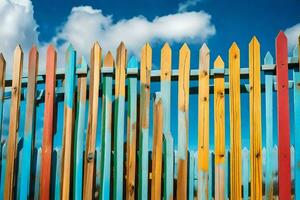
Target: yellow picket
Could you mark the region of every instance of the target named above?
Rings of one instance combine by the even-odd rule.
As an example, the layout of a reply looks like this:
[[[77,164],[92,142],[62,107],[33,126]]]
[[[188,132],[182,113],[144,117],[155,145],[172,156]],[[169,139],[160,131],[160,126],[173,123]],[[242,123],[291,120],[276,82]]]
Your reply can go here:
[[[230,199],[238,200],[242,198],[241,191],[242,191],[241,182],[242,173],[241,168],[241,121],[240,98],[240,51],[236,43],[233,43],[229,50],[229,95],[230,103],[229,101],[230,113],[230,172]]]
[[[225,190],[224,186],[225,182],[225,101],[224,78],[224,71],[220,73],[215,72],[214,77],[214,119],[215,149],[215,200],[225,200]],[[221,57],[218,56],[214,63],[214,68],[217,70],[224,70],[224,63]]]
[[[261,96],[260,73],[260,45],[256,37],[254,37],[249,44],[249,79],[250,113],[250,166],[251,188],[251,200],[262,200],[262,139],[261,116]]]

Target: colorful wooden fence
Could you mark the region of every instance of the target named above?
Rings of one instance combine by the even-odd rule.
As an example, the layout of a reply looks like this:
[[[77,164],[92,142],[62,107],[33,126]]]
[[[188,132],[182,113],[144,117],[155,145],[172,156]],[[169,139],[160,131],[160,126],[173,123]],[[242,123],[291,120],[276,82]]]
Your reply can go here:
[[[56,66],[57,55],[54,47],[50,45],[47,51],[46,70],[38,72],[39,66],[38,50],[34,45],[30,51],[27,73],[23,73],[23,52],[20,46],[16,48],[14,54],[12,78],[5,78],[6,64],[4,57],[0,54],[0,102],[1,166],[0,181],[1,199],[111,199],[192,199],[196,198],[201,199],[275,199],[300,199],[300,100],[299,43],[292,56],[288,57],[287,37],[281,31],[275,41],[275,63],[270,51],[262,59],[259,40],[255,37],[249,42],[249,67],[240,67],[240,51],[237,44],[233,43],[229,50],[227,67],[220,55],[211,63],[210,50],[206,44],[202,45],[199,54],[199,69],[193,69],[190,65],[192,53],[186,43],[179,51],[179,69],[172,69],[172,50],[166,43],[161,50],[161,63],[160,70],[152,70],[152,48],[148,43],[142,48],[140,60],[133,56],[128,60],[125,44],[121,43],[117,50],[115,59],[110,51],[102,58],[102,50],[99,44],[95,43],[91,50],[90,67],[84,57],[80,58],[78,63],[75,49],[70,45],[65,55],[66,61],[64,69]],[[198,95],[198,150],[190,150],[188,142],[193,131],[189,127],[190,95]],[[171,102],[177,98],[178,117],[177,132],[171,132],[174,116]],[[242,109],[249,110],[249,132],[243,132],[241,114]],[[242,137],[245,133],[250,135],[249,150],[242,146]],[[249,107],[245,106],[241,100],[241,94],[248,94]],[[178,80],[177,94],[172,92],[172,84]],[[294,131],[294,146],[290,141],[290,131]],[[151,83],[159,82],[161,87],[152,89]],[[22,113],[22,102],[26,102],[25,116]],[[197,81],[197,86],[190,85],[190,81]],[[278,142],[274,139],[278,132]],[[265,138],[265,146],[263,149],[263,138]],[[174,145],[175,136],[178,142]],[[289,120],[291,115],[295,121]],[[212,97],[213,104],[209,105]],[[209,122],[212,114],[213,121]]]

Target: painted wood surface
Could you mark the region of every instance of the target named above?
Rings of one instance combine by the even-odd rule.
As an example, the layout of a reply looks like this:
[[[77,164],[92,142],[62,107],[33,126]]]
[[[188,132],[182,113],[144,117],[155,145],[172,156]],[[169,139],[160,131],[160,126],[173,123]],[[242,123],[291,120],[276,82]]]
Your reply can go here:
[[[23,59],[23,52],[19,44],[15,49],[13,58],[12,83],[11,103],[10,108],[9,129],[9,133],[7,143],[7,152],[6,167],[5,180],[4,195],[4,199],[10,200],[14,198],[14,194],[13,190],[14,184],[14,178],[15,160],[17,152],[17,141],[19,129],[20,98],[21,96],[21,82]]]
[[[256,37],[253,37],[249,45],[249,81],[250,89],[249,93],[250,111],[250,164],[251,195],[251,199],[260,200],[262,199],[262,138],[261,115],[261,89],[260,66],[261,68],[260,59],[260,45]]]
[[[75,80],[76,58],[76,53],[73,47],[70,45],[67,50],[66,55],[66,68],[65,81],[64,112],[64,130],[63,134],[62,155],[62,183],[61,197],[66,200],[69,199],[70,188],[71,182],[70,183],[71,177],[71,166],[73,138],[74,126],[74,114],[75,110],[74,106],[75,90]]]
[[[194,195],[194,182],[195,174],[194,176],[195,172],[194,173],[195,169],[195,153],[193,151],[189,151],[189,161],[188,165],[189,163],[188,172],[188,199],[190,200],[194,200],[195,196]]]
[[[183,199],[181,200],[187,199],[187,164],[188,158],[187,154],[188,144],[189,122],[189,86],[190,64],[190,50],[185,43],[181,48],[179,54],[179,66],[178,89],[178,167],[177,190],[177,199]]]
[[[87,79],[86,74],[77,77],[78,82],[77,91],[77,102],[75,130],[74,141],[74,162],[73,178],[74,176],[73,183],[73,198],[76,199],[81,200],[82,198],[83,182],[82,184],[83,176],[83,159],[84,137],[85,125],[86,121],[85,119],[86,109],[87,83]],[[85,70],[88,68],[86,60],[82,57],[79,64],[78,68]]]
[[[110,185],[111,163],[111,148],[112,126],[112,73],[108,73],[103,75],[103,83],[102,87],[103,92],[102,101],[102,120],[101,143],[101,156],[100,160],[101,164],[100,173],[100,195],[99,199],[105,200],[110,198]],[[114,68],[114,60],[111,52],[108,52],[104,58],[103,67],[110,68]]]
[[[155,96],[153,108],[153,131],[152,162],[152,170],[151,191],[151,199],[153,200],[157,200],[161,199],[161,188],[162,182],[161,184],[162,176],[162,159],[163,137],[163,108],[161,94],[162,93],[158,92],[154,94],[156,95]]]
[[[295,141],[295,146],[294,144],[295,150],[295,159],[294,163],[295,163],[294,167],[295,187],[295,200],[299,200],[300,198],[300,142],[299,138],[300,136],[300,122],[299,124],[300,118],[300,73],[299,71],[300,67],[300,63],[298,69],[294,69],[293,73],[294,85],[294,111],[295,137],[294,135]],[[300,60],[300,55],[294,55],[294,57],[298,56],[298,64]],[[300,38],[299,36],[298,45],[298,50],[300,47]]]
[[[90,77],[89,84],[90,82],[89,95],[89,100],[88,123],[86,137],[86,145],[84,161],[84,171],[83,194],[83,199],[92,199],[93,195],[93,185],[94,163],[94,159],[96,139],[96,135],[98,116],[98,96],[100,80],[100,76],[101,56],[101,49],[100,44],[96,42],[93,47],[91,51]]]
[[[61,198],[61,174],[62,158],[62,152],[61,148],[57,148],[55,149],[56,155],[56,164],[55,168],[56,166],[55,182],[55,186],[54,199],[56,200],[60,200]]]
[[[35,170],[36,168],[35,173],[35,182],[34,187],[35,185],[34,190],[34,200],[38,200],[42,198],[39,198],[42,196],[40,192],[42,191],[41,188],[41,186],[43,185],[39,184],[41,179],[41,174],[42,176],[41,172],[42,153],[42,148],[40,148],[38,149],[37,150],[36,163]]]
[[[274,185],[275,172],[273,170],[273,159],[272,155],[273,143],[273,121],[274,123],[273,114],[273,82],[274,76],[271,72],[267,72],[265,75],[265,101],[266,109],[265,113],[266,121],[266,133],[266,165],[265,169],[266,173],[265,186],[265,193],[266,199],[273,199]],[[273,58],[270,52],[267,52],[267,53],[264,59],[264,64],[273,64]]]
[[[163,114],[164,112],[163,119],[163,144],[164,150],[163,148],[164,171],[164,175],[163,177],[164,181],[163,185],[164,189],[164,198],[170,200],[168,199],[173,199],[173,186],[174,188],[173,179],[174,179],[173,174],[173,167],[174,163],[173,156],[173,138],[171,132],[171,75],[172,51],[168,43],[165,43],[161,51],[161,71],[160,75],[161,81],[160,80],[161,86],[162,99],[163,109]]]
[[[117,55],[115,71],[115,94],[114,127],[114,170],[113,193],[113,199],[122,199],[123,195],[123,181],[124,175],[123,171],[124,167],[123,165],[124,161],[124,141],[125,119],[124,120],[125,112],[125,85],[127,58],[127,51],[123,42],[122,41],[117,50]]]
[[[35,117],[36,97],[35,99],[36,93],[36,78],[38,71],[38,52],[36,46],[33,46],[30,51],[29,55],[28,74],[27,92],[26,103],[26,112],[25,127],[24,134],[23,151],[21,159],[21,163],[22,171],[20,183],[21,187],[20,188],[20,199],[29,199],[29,193],[31,166],[33,150],[34,146],[35,130]]]
[[[43,136],[41,158],[41,174],[40,185],[41,183],[40,190],[40,198],[45,199],[50,199],[50,179],[51,175],[49,169],[51,169],[52,149],[52,143],[54,131],[54,118],[55,118],[54,114],[55,98],[56,76],[55,77],[56,71],[56,62],[57,56],[54,48],[51,44],[47,50],[46,73],[46,91],[44,113],[44,123]]]
[[[209,173],[208,175],[209,167],[209,74],[210,54],[209,50],[205,42],[200,49],[199,62],[199,70],[198,103],[198,161],[198,199],[208,199],[208,181]]]
[[[152,63],[152,48],[148,42],[142,49],[141,53],[141,57],[140,82],[140,108],[139,131],[139,139],[138,174],[138,199],[144,200],[148,198],[148,157],[149,157],[148,153],[149,149],[148,150],[149,126],[149,117],[150,95],[150,83]]]
[[[242,197],[241,192],[242,188],[241,187],[242,173],[241,168],[242,164],[241,147],[241,121],[240,98],[240,51],[236,43],[233,43],[229,50],[229,95],[230,103],[229,101],[230,113],[230,172],[230,199],[241,199]]]
[[[126,171],[127,180],[126,183],[126,199],[133,200],[135,199],[136,182],[135,178],[136,172],[136,159],[137,125],[137,76],[135,75],[136,76],[132,76],[128,77],[128,92],[127,90],[128,97],[128,101],[127,124],[127,159],[126,164],[127,162]],[[138,62],[136,58],[135,57],[131,57],[128,63],[128,69],[136,70],[137,72],[138,66]]]
[[[215,159],[215,200],[225,200],[225,161],[226,157],[225,153],[225,100],[224,77],[224,73],[214,74],[214,127]],[[214,69],[224,69],[224,63],[221,57],[219,55],[214,62]]]
[[[276,39],[276,75],[278,84],[277,85],[277,102],[278,124],[278,152],[279,160],[278,167],[279,189],[279,199],[291,199],[291,188],[290,151],[290,127],[289,106],[289,102],[288,79],[288,58],[287,39],[283,32],[280,32]]]

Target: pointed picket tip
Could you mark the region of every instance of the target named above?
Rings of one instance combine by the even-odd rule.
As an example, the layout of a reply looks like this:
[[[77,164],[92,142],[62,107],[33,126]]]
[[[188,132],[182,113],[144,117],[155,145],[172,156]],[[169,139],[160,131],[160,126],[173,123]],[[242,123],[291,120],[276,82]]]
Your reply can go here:
[[[162,96],[161,92],[155,92],[154,95],[154,101],[156,105],[157,103],[158,105],[159,101],[161,101]]]
[[[229,52],[233,52],[234,51],[239,52],[239,48],[236,42],[233,42],[229,50]]]
[[[144,50],[148,50],[146,51],[151,50],[152,52],[152,48],[149,42],[148,42],[143,46],[142,51]]]
[[[282,31],[280,31],[277,36],[276,38],[276,42],[280,41],[284,41],[287,42],[287,38],[284,32]]]
[[[249,150],[245,147],[242,149],[244,150],[242,151],[247,153],[248,151]]]
[[[218,55],[214,62],[214,67],[217,68],[224,68],[224,62],[220,55]]]
[[[252,44],[254,48],[255,45],[256,46],[260,46],[260,44],[256,36],[253,36],[249,44],[249,48]]]
[[[168,42],[165,42],[163,46],[161,51],[163,52],[167,51],[171,51],[171,48]]]
[[[71,52],[75,51],[72,44],[69,44],[68,49],[67,47],[67,52]]]
[[[23,51],[19,43],[16,47],[14,52],[16,53],[20,52],[23,53]]]
[[[56,52],[56,50],[54,46],[55,45],[50,44],[47,49],[47,53]]]
[[[113,67],[114,63],[114,59],[112,54],[109,50],[105,57],[103,63],[103,67]]]
[[[206,43],[203,43],[202,48],[201,46],[200,52],[207,53],[210,51]]]
[[[190,52],[190,50],[187,44],[188,43],[184,43],[180,49],[180,52],[186,52],[184,51]]]
[[[273,64],[274,61],[272,60],[274,60],[273,57],[269,51],[268,51],[265,56],[264,59],[264,64]]]
[[[129,61],[128,64],[128,68],[138,68],[138,62],[135,56],[132,56]]]
[[[125,45],[123,41],[121,41],[118,47],[118,49],[126,49]]]

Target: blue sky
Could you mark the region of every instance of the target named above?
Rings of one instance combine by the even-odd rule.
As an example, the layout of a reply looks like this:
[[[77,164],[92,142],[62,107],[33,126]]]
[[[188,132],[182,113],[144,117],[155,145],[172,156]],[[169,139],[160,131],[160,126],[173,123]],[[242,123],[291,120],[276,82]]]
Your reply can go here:
[[[13,50],[17,44],[21,44],[25,53],[24,71],[27,71],[27,62],[28,50],[33,43],[38,45],[40,52],[40,70],[44,69],[46,48],[49,43],[55,44],[58,52],[58,67],[64,67],[64,51],[69,43],[73,44],[79,55],[88,56],[92,43],[97,39],[105,52],[110,49],[115,53],[117,45],[123,40],[128,48],[130,54],[139,56],[139,52],[144,42],[150,42],[153,48],[153,68],[158,70],[160,61],[160,49],[165,41],[170,42],[173,50],[173,69],[178,67],[178,52],[181,45],[186,41],[191,49],[191,68],[198,68],[198,52],[203,42],[207,43],[211,51],[211,65],[218,54],[222,56],[227,67],[228,55],[228,50],[233,41],[237,42],[241,51],[241,66],[248,66],[248,43],[255,34],[261,43],[261,52],[262,58],[268,50],[274,55],[275,37],[281,29],[288,35],[290,52],[296,43],[297,36],[300,32],[300,2],[296,0],[281,1],[277,0],[249,0],[245,1],[235,0],[222,1],[218,0],[187,0],[183,1],[175,0],[113,0],[109,1],[81,0],[74,1],[68,0],[64,1],[54,0],[35,1],[25,0],[1,0],[0,5],[0,52],[3,52],[8,63],[7,76],[11,76],[11,63]],[[190,148],[195,149],[197,145],[197,125],[196,121],[197,95],[190,95]],[[248,108],[249,104],[247,93],[242,98],[242,102],[246,104],[242,106],[242,121],[243,145],[248,145],[249,129],[247,125],[249,117]],[[177,144],[177,113],[176,109],[177,100],[176,83],[172,89],[172,125],[172,134]],[[159,85],[153,84],[153,92],[158,90]],[[9,107],[7,105],[4,112],[8,114]],[[40,107],[38,112],[43,113],[43,106]],[[211,96],[211,106],[213,103],[213,96]],[[59,141],[60,133],[55,140]],[[264,118],[264,102],[262,113]],[[6,122],[8,123],[8,115],[6,115]],[[265,124],[263,123],[263,133]]]

